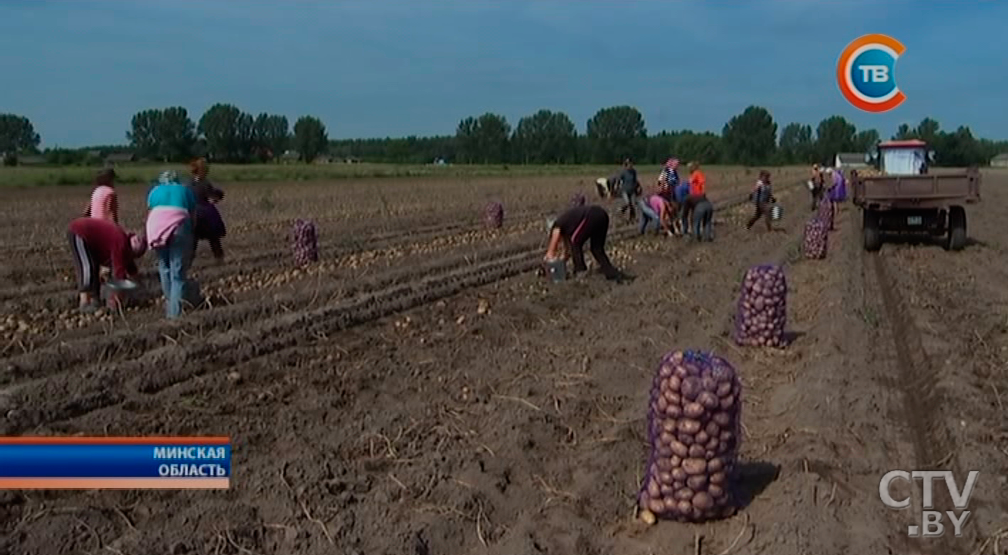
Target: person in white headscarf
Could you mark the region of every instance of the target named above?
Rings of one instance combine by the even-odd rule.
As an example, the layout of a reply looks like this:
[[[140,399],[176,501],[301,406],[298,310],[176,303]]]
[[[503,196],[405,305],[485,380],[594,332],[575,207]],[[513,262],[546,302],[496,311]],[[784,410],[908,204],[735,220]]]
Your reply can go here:
[[[159,274],[163,293],[166,300],[166,316],[171,319],[179,317],[181,313],[182,303],[191,292],[191,288],[188,271],[192,261],[195,244],[194,231],[197,202],[195,196],[190,188],[179,183],[177,174],[173,171],[165,171],[159,176],[158,183],[148,194],[148,206],[149,210],[146,227],[149,246],[157,253]]]

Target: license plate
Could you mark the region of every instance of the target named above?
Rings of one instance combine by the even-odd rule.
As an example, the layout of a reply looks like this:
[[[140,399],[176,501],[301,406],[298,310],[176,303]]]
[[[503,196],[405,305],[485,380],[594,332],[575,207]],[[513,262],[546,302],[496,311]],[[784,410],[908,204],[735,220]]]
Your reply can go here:
[[[909,216],[907,219],[907,224],[910,225],[921,225],[922,223],[922,217],[920,216]]]

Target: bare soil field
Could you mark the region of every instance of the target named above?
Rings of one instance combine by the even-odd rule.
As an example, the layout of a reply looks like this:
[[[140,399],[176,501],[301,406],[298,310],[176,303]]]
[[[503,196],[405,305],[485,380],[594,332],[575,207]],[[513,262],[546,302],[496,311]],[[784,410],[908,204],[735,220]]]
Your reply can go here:
[[[27,188],[5,199],[0,258],[0,435],[228,435],[234,444],[232,489],[225,491],[0,491],[0,554],[549,554],[939,554],[1008,553],[1008,497],[1004,496],[1008,425],[1003,403],[1008,402],[1008,246],[998,230],[1008,218],[1008,174],[986,174],[983,203],[969,208],[971,245],[957,254],[929,244],[887,243],[879,254],[862,252],[858,210],[842,205],[825,260],[804,260],[798,250],[809,207],[803,169],[783,170],[774,182],[785,213],[775,232],[743,228],[751,207],[744,200],[756,174],[710,169],[708,188],[716,206],[714,243],[640,235],[611,211],[609,256],[636,279],[618,286],[595,275],[554,285],[535,275],[546,243],[545,220],[563,210],[575,190],[594,198],[593,177],[393,179],[287,184],[229,184],[221,210],[229,226],[226,265],[216,266],[203,245],[193,272],[212,302],[176,322],[164,321],[158,298],[122,312],[78,317],[64,224],[84,207],[86,189]],[[742,510],[732,518],[699,526],[664,522],[649,527],[635,518],[636,498],[647,459],[646,413],[652,376],[663,354],[674,349],[710,350],[730,360],[743,378]],[[981,471],[962,538],[908,539],[915,512],[887,509],[878,498],[879,479],[888,470],[927,468]],[[784,264],[789,284],[788,323],[795,341],[785,350],[742,349],[730,342],[733,312],[744,270],[761,263]],[[320,231],[320,263],[296,270],[286,236],[297,217],[315,219]],[[125,186],[119,201],[127,227],[140,227],[146,188]],[[505,203],[504,228],[487,231],[480,218],[489,200]],[[157,289],[153,260],[143,260],[148,288]]]

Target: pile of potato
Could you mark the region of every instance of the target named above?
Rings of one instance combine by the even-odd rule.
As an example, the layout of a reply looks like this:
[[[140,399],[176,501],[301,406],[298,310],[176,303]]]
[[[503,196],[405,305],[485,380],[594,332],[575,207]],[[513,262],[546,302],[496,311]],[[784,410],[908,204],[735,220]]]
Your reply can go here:
[[[822,200],[818,206],[817,217],[820,220],[824,222],[828,231],[834,229],[833,202],[828,198]]]
[[[828,230],[827,223],[818,217],[813,217],[806,223],[802,246],[804,256],[809,259],[822,259],[826,257],[827,252]]]
[[[294,224],[292,234],[292,245],[295,263],[298,265],[306,265],[310,263],[318,261],[318,255],[317,232],[314,222],[307,220],[297,219]]]
[[[760,346],[785,347],[786,306],[787,286],[785,275],[782,267],[773,265],[761,265],[749,269],[744,276],[736,313],[735,339],[736,343],[743,346]]]
[[[651,449],[646,475],[638,496],[639,516],[650,525],[658,519],[672,519],[683,522],[700,522],[733,515],[737,509],[733,492],[740,435],[741,384],[733,367],[722,358],[709,354],[690,351],[674,351],[664,357],[653,380],[648,417],[648,425]]]
[[[484,213],[485,222],[487,227],[493,229],[497,229],[501,228],[503,224],[504,214],[503,206],[500,202],[492,201],[486,207]]]
[[[572,207],[582,206],[586,204],[586,198],[584,194],[580,192],[576,192],[572,194],[569,205]]]

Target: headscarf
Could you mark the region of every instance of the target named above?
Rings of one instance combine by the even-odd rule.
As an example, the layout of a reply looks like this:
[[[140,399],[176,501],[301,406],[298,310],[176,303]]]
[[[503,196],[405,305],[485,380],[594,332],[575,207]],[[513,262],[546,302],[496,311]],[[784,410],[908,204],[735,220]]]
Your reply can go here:
[[[158,184],[172,184],[178,182],[178,176],[176,171],[172,170],[168,170],[161,172],[158,178]]]
[[[190,165],[190,169],[193,177],[196,179],[204,179],[210,170],[205,158],[201,157],[192,161]]]
[[[666,163],[666,168],[667,168],[671,170],[676,170],[678,167],[680,163],[679,159],[675,158],[669,158]]]

